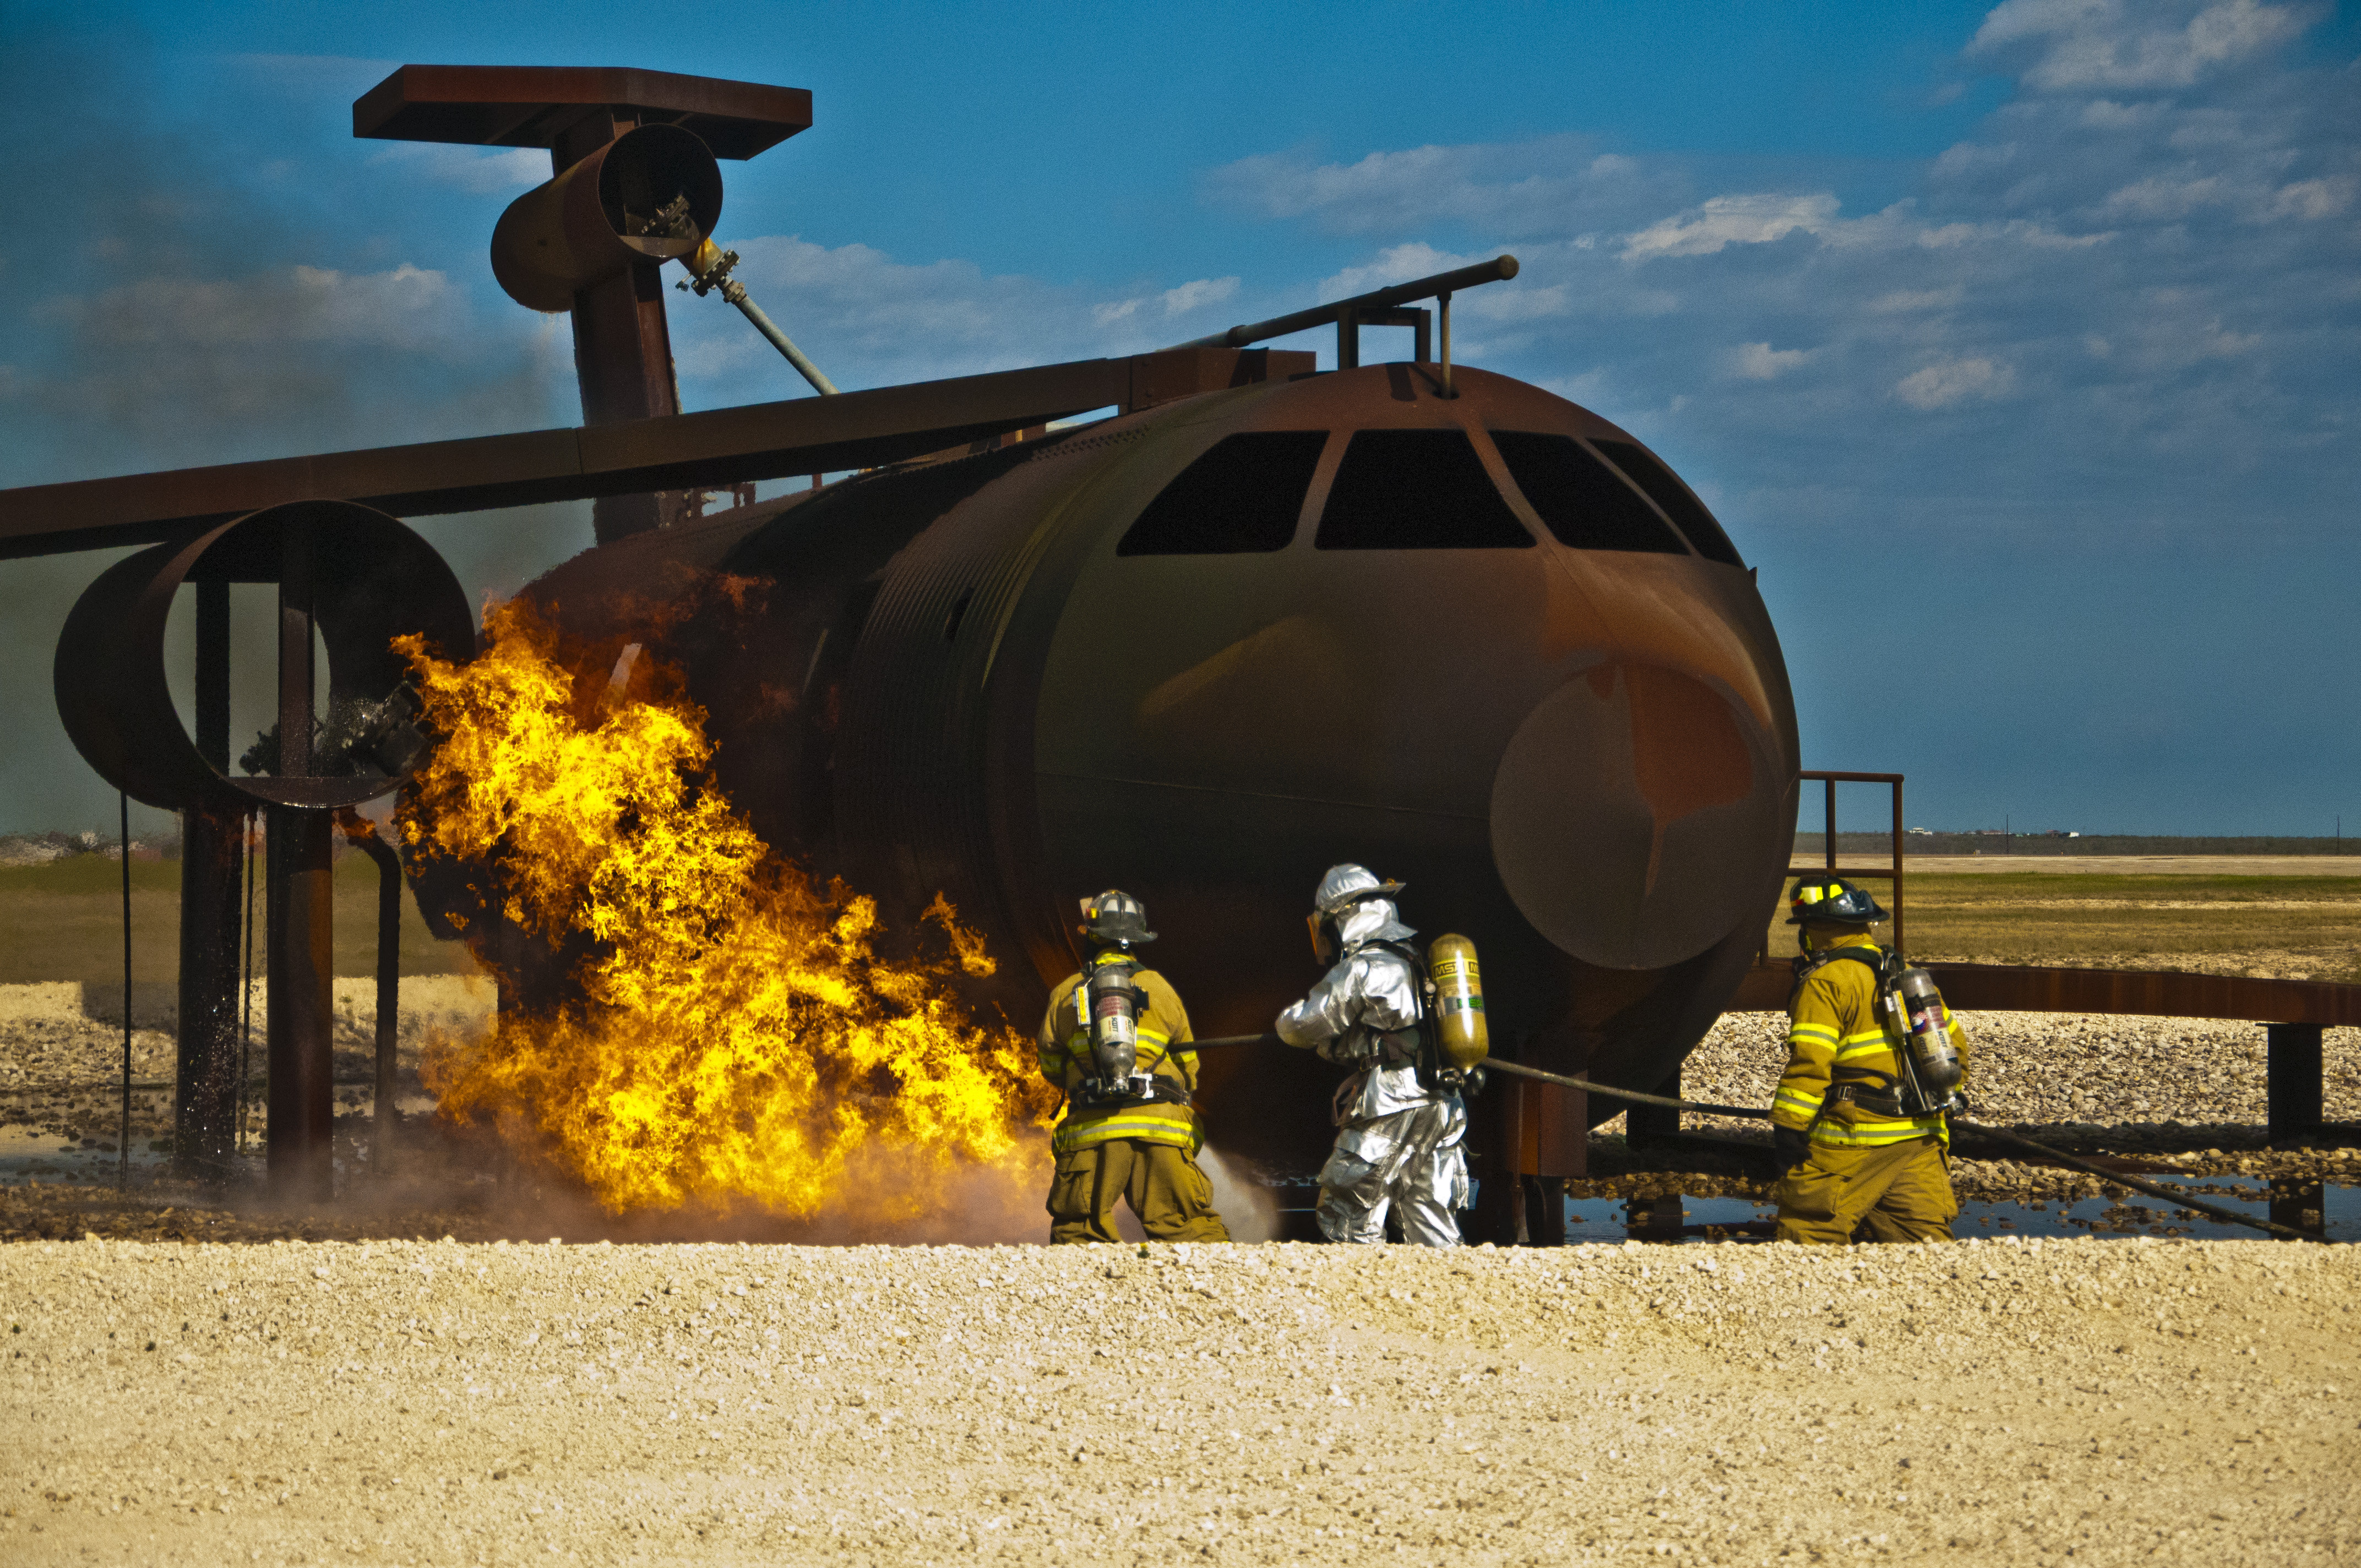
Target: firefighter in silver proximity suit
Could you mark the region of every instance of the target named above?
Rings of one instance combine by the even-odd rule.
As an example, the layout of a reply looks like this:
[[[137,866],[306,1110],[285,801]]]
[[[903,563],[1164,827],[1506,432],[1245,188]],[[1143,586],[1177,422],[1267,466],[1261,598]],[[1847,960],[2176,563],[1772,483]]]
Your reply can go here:
[[[1455,1246],[1461,1240],[1453,1211],[1468,1207],[1469,1183],[1463,1148],[1467,1115],[1455,1088],[1422,1085],[1418,1063],[1425,974],[1413,931],[1400,922],[1392,897],[1401,887],[1352,863],[1332,867],[1318,885],[1312,919],[1315,952],[1325,960],[1332,946],[1339,956],[1311,993],[1279,1015],[1275,1030],[1289,1045],[1313,1049],[1324,1059],[1358,1069],[1340,1086],[1332,1103],[1337,1138],[1321,1174],[1317,1217],[1323,1234],[1333,1242],[1382,1244],[1389,1207],[1396,1209],[1407,1241],[1427,1246]]]

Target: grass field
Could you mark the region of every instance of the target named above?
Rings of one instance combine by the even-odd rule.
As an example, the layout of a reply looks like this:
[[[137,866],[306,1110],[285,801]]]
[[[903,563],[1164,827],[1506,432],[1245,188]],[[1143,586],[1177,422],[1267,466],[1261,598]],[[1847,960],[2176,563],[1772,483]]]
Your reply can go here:
[[[0,984],[68,980],[119,984],[123,972],[120,862],[79,856],[41,866],[0,868]],[[170,982],[178,977],[179,861],[132,862],[133,973],[136,982]],[[378,875],[374,862],[351,853],[335,866],[335,968],[337,975],[360,976],[374,973]],[[434,941],[405,893],[402,942],[404,974],[473,972],[475,966],[461,945]],[[254,894],[258,977],[261,972],[260,934],[265,899],[258,884]]]
[[[1905,933],[1909,956],[1923,959],[2163,969],[2361,982],[2361,876],[2205,874],[1998,873],[1981,871],[1967,873],[1912,872],[1905,884]],[[1783,958],[1795,952],[1793,927],[1773,927],[1772,952]],[[1889,880],[1858,878],[1888,901]]]

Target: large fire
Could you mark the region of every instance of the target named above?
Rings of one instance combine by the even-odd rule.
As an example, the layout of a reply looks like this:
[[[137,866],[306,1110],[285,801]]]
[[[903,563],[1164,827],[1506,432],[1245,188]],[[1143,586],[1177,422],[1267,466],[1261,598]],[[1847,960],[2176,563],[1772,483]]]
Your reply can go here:
[[[977,1022],[956,994],[954,973],[990,974],[993,961],[939,896],[926,916],[939,957],[888,958],[874,903],[835,884],[825,890],[770,851],[711,780],[703,712],[659,671],[593,692],[569,670],[555,633],[524,605],[493,609],[484,652],[462,665],[406,644],[429,723],[445,738],[409,794],[401,823],[412,854],[486,866],[504,920],[571,967],[560,1000],[544,1008],[503,1012],[481,1038],[431,1042],[425,1077],[446,1117],[490,1120],[509,1141],[580,1181],[606,1210],[758,1207],[785,1218],[847,1211],[883,1226],[909,1222],[942,1201],[945,1181],[983,1168],[1046,1176],[1044,1118],[1054,1100],[1015,1031]],[[470,934],[479,958],[497,970],[501,960],[479,920]]]

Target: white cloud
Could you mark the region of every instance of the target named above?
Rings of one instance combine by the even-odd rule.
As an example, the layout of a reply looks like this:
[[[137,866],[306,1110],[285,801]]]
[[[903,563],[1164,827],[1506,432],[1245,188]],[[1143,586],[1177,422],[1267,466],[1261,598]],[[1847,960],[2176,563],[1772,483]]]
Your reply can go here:
[[[1372,262],[1342,269],[1318,283],[1314,302],[1343,299],[1489,259],[1488,256],[1459,255],[1441,250],[1422,241],[1388,247]]]
[[[1897,290],[1877,296],[1865,308],[1874,314],[1892,314],[1949,309],[1959,305],[1966,294],[1963,286],[1954,284],[1947,287],[1921,290]]]
[[[2290,183],[2273,193],[2267,211],[2269,216],[2291,216],[2306,220],[2316,220],[2339,214],[2353,203],[2356,182],[2352,176],[2306,180]]]
[[[1902,400],[1921,411],[1934,411],[1971,400],[1988,400],[2005,395],[2014,384],[2015,373],[2010,367],[1985,356],[1946,358],[1915,371],[1897,383],[1894,390]]]
[[[1236,275],[1216,279],[1191,280],[1166,291],[1161,296],[1164,313],[1168,318],[1232,299],[1238,291],[1240,280]]]
[[[2202,205],[2218,204],[2225,200],[2224,181],[2217,176],[2200,179],[2180,181],[2160,178],[2145,179],[2112,192],[2101,206],[2101,212],[2109,218],[2179,219]]]
[[[2228,0],[2198,7],[2181,0],[2006,0],[1989,14],[1968,48],[1970,55],[2029,57],[2022,80],[2031,86],[2055,92],[2187,88],[2222,68],[2245,61],[2301,34],[2318,13],[2291,5],[2264,5],[2254,0]]]
[[[554,174],[549,152],[535,148],[495,150],[432,143],[396,143],[373,155],[370,162],[401,168],[424,181],[480,195],[515,194],[548,181]]]
[[[1732,244],[1752,245],[1773,242],[1798,231],[1819,235],[1830,226],[1839,207],[1837,197],[1826,193],[1807,195],[1748,194],[1715,197],[1688,212],[1664,219],[1626,236],[1621,256],[1630,262],[1659,258],[1714,255]]]
[[[466,302],[445,273],[404,264],[387,271],[362,275],[302,266],[230,280],[152,279],[107,290],[95,297],[64,296],[42,302],[38,315],[71,325],[88,341],[114,345],[172,345],[221,347],[314,343],[440,353],[463,348],[469,339]]]
[[[1514,144],[1436,147],[1373,152],[1351,163],[1320,163],[1301,152],[1255,155],[1208,172],[1202,186],[1208,201],[1265,219],[1307,219],[1331,233],[1379,234],[1438,221],[1466,225],[1504,238],[1616,224],[1635,208],[1674,200],[1681,181],[1663,161],[1596,151],[1586,138],[1558,135]]]
[[[1775,350],[1765,341],[1740,345],[1727,358],[1729,372],[1741,378],[1767,381],[1807,363],[1813,356],[1813,350]]]

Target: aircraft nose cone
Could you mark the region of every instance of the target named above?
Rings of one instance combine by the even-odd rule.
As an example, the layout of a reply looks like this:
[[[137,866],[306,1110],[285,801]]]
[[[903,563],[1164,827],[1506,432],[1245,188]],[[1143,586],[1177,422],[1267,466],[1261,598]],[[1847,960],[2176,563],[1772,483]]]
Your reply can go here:
[[[1595,666],[1544,697],[1527,716],[1504,751],[1494,782],[1488,819],[1496,868],[1520,911],[1555,946],[1589,964],[1620,969],[1657,969],[1690,958],[1725,937],[1760,898],[1763,869],[1779,826],[1779,791],[1764,735],[1746,710],[1691,674],[1652,664],[1615,661]]]

